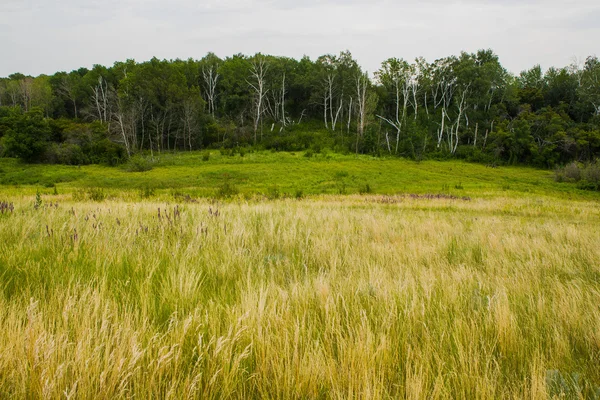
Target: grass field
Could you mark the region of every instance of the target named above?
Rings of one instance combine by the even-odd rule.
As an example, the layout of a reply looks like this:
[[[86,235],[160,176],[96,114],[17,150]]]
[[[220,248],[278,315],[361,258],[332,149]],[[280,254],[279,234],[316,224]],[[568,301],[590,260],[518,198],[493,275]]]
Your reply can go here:
[[[557,183],[553,181],[553,172],[529,168],[517,167],[490,168],[483,165],[462,162],[436,161],[415,162],[401,159],[334,154],[317,154],[309,159],[301,153],[282,153],[260,152],[226,157],[213,150],[207,162],[203,160],[205,153],[164,154],[157,159],[152,170],[144,172],[127,172],[127,168],[112,168],[94,165],[87,166],[29,165],[8,159],[0,159],[0,187],[5,193],[34,194],[37,190],[50,195],[56,185],[58,193],[69,193],[76,189],[99,188],[117,197],[132,200],[142,191],[151,191],[154,196],[172,200],[175,193],[195,197],[213,197],[225,183],[236,187],[241,195],[271,194],[275,192],[293,197],[300,190],[303,195],[326,194],[348,194],[364,192],[368,184],[371,192],[383,194],[408,193],[451,193],[458,196],[472,196],[483,197],[539,195],[567,198],[574,196],[597,200],[598,195],[578,190],[571,183]]]
[[[214,153],[207,162],[198,154],[170,157],[150,171],[137,173],[106,167],[52,167],[21,165],[11,160],[0,160],[0,258],[0,398],[208,398],[324,398],[497,399],[600,398],[600,195],[577,191],[572,184],[552,182],[552,172],[520,168],[494,168],[455,162],[414,162],[334,155],[306,158],[301,155],[261,153],[226,158]],[[224,200],[211,198],[226,184],[236,187],[240,193]]]

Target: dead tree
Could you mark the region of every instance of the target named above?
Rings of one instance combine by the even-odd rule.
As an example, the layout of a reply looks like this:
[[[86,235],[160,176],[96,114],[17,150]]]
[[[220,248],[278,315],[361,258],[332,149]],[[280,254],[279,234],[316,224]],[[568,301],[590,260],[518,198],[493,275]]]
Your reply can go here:
[[[250,72],[251,76],[247,81],[254,92],[253,109],[253,117],[254,121],[253,125],[254,131],[254,144],[256,144],[258,128],[261,121],[265,106],[265,98],[268,92],[266,85],[266,74],[268,70],[268,65],[262,56],[253,61]],[[262,130],[261,132],[261,140],[262,138]]]
[[[203,67],[202,73],[204,81],[205,89],[205,94],[208,107],[208,112],[214,117],[216,106],[216,92],[217,84],[219,80],[220,76],[218,72],[218,65],[212,65],[208,67]]]

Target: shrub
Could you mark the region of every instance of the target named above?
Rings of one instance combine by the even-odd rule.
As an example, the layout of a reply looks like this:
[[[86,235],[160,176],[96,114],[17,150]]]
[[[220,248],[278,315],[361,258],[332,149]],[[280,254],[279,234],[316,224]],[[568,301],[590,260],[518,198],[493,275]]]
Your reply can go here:
[[[73,200],[78,202],[85,201],[86,199],[86,194],[84,190],[82,189],[78,189],[72,193],[72,196]]]
[[[590,183],[600,184],[600,165],[598,165],[598,162],[594,162],[587,165],[583,172],[583,179]]]
[[[100,202],[105,200],[107,196],[106,195],[102,189],[98,188],[91,188],[87,190],[87,195],[90,200]]]
[[[267,193],[267,197],[272,200],[281,198],[281,194],[278,187],[276,186],[271,186],[273,187],[269,187]]]
[[[44,161],[50,163],[72,165],[83,165],[91,163],[89,159],[84,153],[81,147],[76,144],[64,143],[58,144],[54,143],[48,147],[43,156]]]
[[[146,158],[139,156],[135,156],[130,158],[129,162],[125,165],[125,170],[128,172],[143,172],[151,170],[153,167],[154,162]]]
[[[578,182],[577,188],[584,190],[600,190],[600,167],[597,161],[584,165],[578,164],[574,162],[569,164],[563,168],[559,168],[555,170],[555,181],[560,182]]]
[[[365,185],[359,188],[359,193],[362,194],[367,194],[372,193],[372,188],[369,183],[366,183]]]
[[[202,161],[209,161],[210,157],[210,152],[206,152],[202,154]]]
[[[34,204],[34,209],[38,209],[42,206],[43,202],[43,201],[41,197],[41,194],[38,190],[36,193],[36,196]]]
[[[48,145],[51,134],[51,130],[49,124],[45,119],[42,109],[34,108],[33,110],[24,113],[19,109],[12,110],[9,117],[3,119],[7,129],[2,139],[3,155],[17,157],[27,162],[39,162],[41,159]]]
[[[572,181],[577,182],[581,180],[581,171],[577,163],[573,162],[564,167],[564,175],[566,179]]]
[[[144,187],[140,189],[140,197],[143,199],[149,198],[153,196],[155,193],[155,189],[149,186],[144,186]]]
[[[217,190],[216,195],[217,198],[229,198],[234,196],[238,194],[239,190],[235,185],[231,183],[227,180],[220,185]]]

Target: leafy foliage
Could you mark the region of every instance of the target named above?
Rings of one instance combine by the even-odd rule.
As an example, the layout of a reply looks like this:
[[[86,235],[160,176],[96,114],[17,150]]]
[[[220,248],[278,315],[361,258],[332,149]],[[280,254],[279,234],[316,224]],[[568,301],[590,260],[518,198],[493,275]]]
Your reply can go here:
[[[130,60],[115,63],[112,67],[97,66],[32,78],[18,73],[0,79],[0,131],[2,155],[27,161],[79,165],[93,163],[118,164],[137,154],[224,148],[241,155],[250,147],[278,151],[305,151],[307,155],[321,153],[322,149],[382,156],[387,155],[419,160],[456,158],[492,164],[525,164],[548,168],[574,161],[591,161],[600,154],[600,63],[596,57],[589,57],[583,65],[543,70],[538,64],[514,77],[502,65],[497,55],[490,49],[441,58],[431,63],[420,57],[412,62],[392,57],[384,61],[371,80],[348,51],[298,60],[261,54],[250,56],[238,54],[222,59],[211,52],[200,60],[160,60],[156,58],[140,63]]]

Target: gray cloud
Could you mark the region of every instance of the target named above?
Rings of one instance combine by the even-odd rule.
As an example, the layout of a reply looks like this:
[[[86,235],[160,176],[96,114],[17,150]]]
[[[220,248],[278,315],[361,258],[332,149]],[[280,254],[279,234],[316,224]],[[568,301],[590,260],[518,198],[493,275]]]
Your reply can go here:
[[[504,65],[514,73],[538,63],[545,67],[566,65],[575,57],[582,58],[598,51],[596,38],[600,36],[600,8],[595,1],[583,0],[574,2],[529,0],[521,1],[466,0],[462,1],[427,0],[423,1],[359,0],[298,1],[286,0],[121,0],[63,0],[59,2],[47,0],[3,0],[0,4],[0,77],[17,71],[34,75],[98,64],[111,65],[114,61],[132,58],[141,61],[156,56],[160,58],[200,58],[210,50],[224,57],[240,52],[250,54],[257,52],[299,57],[305,54],[313,57],[348,49],[368,71],[375,71],[384,59],[391,57],[414,58],[421,55],[430,60],[463,51],[475,51],[480,48],[491,48],[498,53]]]

